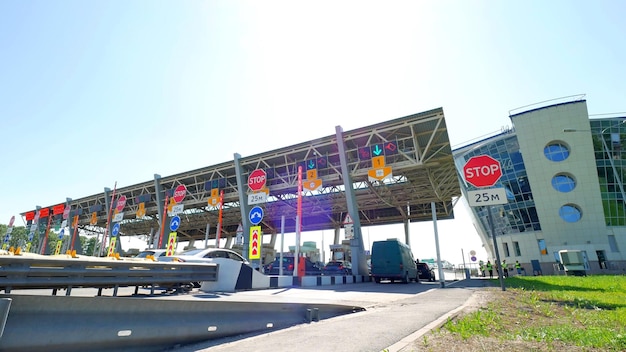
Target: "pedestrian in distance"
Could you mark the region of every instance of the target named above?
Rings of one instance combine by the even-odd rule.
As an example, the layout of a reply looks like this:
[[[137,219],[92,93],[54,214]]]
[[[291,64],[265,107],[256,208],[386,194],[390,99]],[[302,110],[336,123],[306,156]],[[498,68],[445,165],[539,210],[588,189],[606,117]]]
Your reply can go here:
[[[506,262],[506,260],[503,260],[501,264],[502,274],[504,278],[507,278],[508,276],[508,268]]]
[[[489,273],[490,279],[493,279],[493,266],[491,262],[489,260],[486,265],[487,270]]]
[[[481,262],[479,265],[480,275],[482,275],[482,277],[485,277],[485,265]]]
[[[515,268],[517,271],[518,275],[521,275],[522,269],[521,264],[516,260],[515,264]]]

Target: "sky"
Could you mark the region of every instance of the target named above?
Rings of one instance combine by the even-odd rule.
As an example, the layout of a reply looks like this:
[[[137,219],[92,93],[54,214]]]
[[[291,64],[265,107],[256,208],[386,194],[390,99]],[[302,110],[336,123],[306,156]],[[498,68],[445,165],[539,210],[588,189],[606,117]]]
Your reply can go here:
[[[0,119],[2,146],[0,154],[0,224],[38,205],[47,206],[103,192],[104,188],[123,187],[153,179],[155,173],[166,176],[232,160],[235,152],[244,157],[335,134],[336,125],[345,131],[441,107],[444,112],[453,149],[510,126],[509,111],[529,104],[585,93],[590,114],[626,112],[626,21],[626,1],[392,1],[197,1],[119,0],[97,1],[3,0],[0,4]],[[441,258],[459,264],[474,249],[482,259],[487,256],[461,201],[455,209],[456,219],[436,222]],[[412,251],[419,258],[436,257],[433,222],[410,225]],[[404,238],[402,225],[363,229],[366,250],[372,241],[392,237]],[[326,248],[332,240],[331,230],[323,232]],[[303,233],[303,240],[321,240],[317,235]]]

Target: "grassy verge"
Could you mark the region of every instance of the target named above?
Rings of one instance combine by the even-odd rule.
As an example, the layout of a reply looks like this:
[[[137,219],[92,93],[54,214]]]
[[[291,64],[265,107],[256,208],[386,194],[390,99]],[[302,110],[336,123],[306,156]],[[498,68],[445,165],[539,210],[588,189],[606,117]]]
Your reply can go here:
[[[480,350],[495,350],[494,344],[507,351],[560,351],[565,348],[569,351],[626,351],[626,276],[591,276],[583,277],[561,276],[540,276],[536,277],[512,277],[506,279],[507,291],[503,292],[499,289],[490,289],[488,299],[482,307],[472,312],[448,321],[441,329],[425,337],[422,346],[418,349],[436,351],[447,349],[471,351]]]

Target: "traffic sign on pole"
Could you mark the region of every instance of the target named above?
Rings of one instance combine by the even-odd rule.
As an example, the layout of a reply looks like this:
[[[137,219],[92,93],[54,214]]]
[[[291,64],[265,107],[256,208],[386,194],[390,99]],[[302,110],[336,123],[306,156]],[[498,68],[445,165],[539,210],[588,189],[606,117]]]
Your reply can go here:
[[[255,206],[250,210],[249,215],[249,219],[252,224],[255,225],[259,224],[263,218],[264,213],[262,208],[258,206]]]
[[[488,155],[472,156],[463,167],[463,172],[466,182],[478,188],[486,187],[490,187],[496,184],[496,182],[502,177],[502,169],[499,161]]]
[[[265,185],[266,183],[266,172],[262,169],[256,169],[249,175],[248,179],[248,183],[249,187],[252,191],[258,191],[262,189]]]
[[[181,220],[179,216],[175,216],[171,219],[170,224],[170,230],[174,232],[180,227]]]
[[[112,234],[113,236],[117,236],[120,230],[120,225],[119,223],[115,223],[112,229]]]
[[[182,184],[178,186],[177,186],[174,192],[173,197],[173,198],[176,203],[181,203],[184,198],[186,194],[186,186]]]
[[[126,196],[122,195],[118,198],[116,206],[116,210],[119,212],[120,212],[124,209],[126,202],[127,199]]]

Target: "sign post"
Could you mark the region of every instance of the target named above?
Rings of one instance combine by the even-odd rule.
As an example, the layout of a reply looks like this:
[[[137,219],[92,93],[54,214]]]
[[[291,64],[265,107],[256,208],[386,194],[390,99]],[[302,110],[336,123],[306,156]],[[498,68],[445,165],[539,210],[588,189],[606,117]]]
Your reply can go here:
[[[493,187],[502,176],[502,171],[500,162],[488,155],[478,155],[470,158],[463,167],[463,173],[465,181],[477,188]],[[497,188],[493,189],[482,189],[475,191],[468,191],[468,203],[472,206],[487,206],[488,220],[496,258],[496,263],[494,263],[498,269],[498,275],[502,291],[506,291],[500,257],[496,239],[494,225],[491,208],[491,205],[503,204],[507,204],[506,194],[503,188]]]

